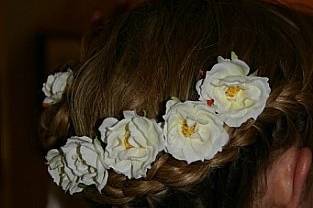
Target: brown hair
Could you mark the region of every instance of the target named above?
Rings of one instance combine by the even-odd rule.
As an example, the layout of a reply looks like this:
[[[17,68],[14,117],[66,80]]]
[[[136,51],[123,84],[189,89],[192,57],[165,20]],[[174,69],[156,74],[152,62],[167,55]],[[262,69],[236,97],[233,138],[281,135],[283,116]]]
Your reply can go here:
[[[145,178],[134,180],[129,180],[111,170],[108,183],[100,195],[94,187],[88,188],[81,194],[96,204],[126,207],[250,207],[252,201],[258,198],[263,174],[270,163],[273,153],[280,152],[294,144],[312,148],[313,142],[312,114],[313,104],[312,82],[313,48],[313,18],[292,12],[286,9],[256,1],[240,0],[236,1],[222,0],[163,0],[153,3],[147,3],[128,13],[116,16],[91,32],[84,40],[81,65],[74,73],[74,81],[68,88],[60,103],[46,108],[42,115],[42,138],[49,143],[48,148],[59,147],[71,135],[96,137],[98,127],[103,118],[111,116],[120,117],[123,110],[135,110],[139,113],[145,111],[148,117],[160,120],[165,108],[165,101],[174,96],[182,100],[192,100],[197,99],[194,87],[200,71],[210,69],[216,62],[217,56],[229,57],[231,51],[235,51],[239,57],[249,64],[253,72],[269,78],[272,90],[265,109],[256,120],[250,120],[238,128],[229,128],[230,142],[212,160],[187,164],[183,161],[179,161],[164,153],[160,153]]]

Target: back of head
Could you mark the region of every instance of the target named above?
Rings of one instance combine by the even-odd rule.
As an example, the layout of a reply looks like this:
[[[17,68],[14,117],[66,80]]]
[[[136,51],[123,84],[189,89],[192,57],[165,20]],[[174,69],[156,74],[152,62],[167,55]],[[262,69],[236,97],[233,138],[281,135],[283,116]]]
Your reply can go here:
[[[166,153],[160,153],[145,178],[131,180],[112,171],[109,176],[108,182],[101,195],[92,187],[85,190],[82,195],[98,204],[108,205],[112,204],[123,207],[145,207],[149,206],[170,207],[248,207],[262,195],[263,185],[262,175],[270,165],[273,158],[292,145],[307,146],[312,149],[313,141],[312,117],[313,103],[312,85],[313,45],[313,18],[294,13],[288,10],[256,1],[240,0],[236,1],[220,0],[163,0],[153,3],[146,3],[131,12],[114,17],[85,37],[81,65],[74,73],[73,83],[67,89],[61,102],[46,109],[42,117],[43,136],[50,147],[56,147],[64,143],[67,138],[73,135],[86,135],[92,137],[96,136],[100,121],[107,117],[121,117],[123,110],[132,110],[160,121],[165,111],[165,101],[174,96],[182,100],[198,100],[194,86],[203,72],[211,68],[219,55],[226,57],[233,51],[250,66],[251,72],[264,77],[268,77],[272,91],[262,114],[255,120],[249,120],[238,128],[227,128],[231,141],[213,159],[189,164],[175,159]]]

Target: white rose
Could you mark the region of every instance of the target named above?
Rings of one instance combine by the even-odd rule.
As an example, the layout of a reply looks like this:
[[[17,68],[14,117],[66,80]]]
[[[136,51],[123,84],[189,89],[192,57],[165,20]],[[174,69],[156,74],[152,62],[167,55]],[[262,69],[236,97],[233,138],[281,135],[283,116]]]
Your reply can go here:
[[[232,52],[232,59],[230,60],[219,57],[218,62],[211,70],[206,73],[205,79],[198,81],[196,88],[200,96],[200,100],[204,101],[209,100],[214,100],[214,105],[212,106],[224,122],[231,127],[238,127],[250,118],[256,119],[261,114],[264,109],[271,90],[268,83],[268,78],[255,76],[254,75],[246,76],[249,72],[249,66],[244,62],[238,59],[236,55]]]
[[[147,169],[151,167],[151,163],[155,161],[157,154],[164,149],[164,140],[162,136],[162,131],[159,125],[153,120],[139,116],[134,111],[124,111],[124,120],[119,121],[114,118],[109,118],[105,119],[99,129],[103,141],[107,143],[105,150],[105,163],[119,173],[123,174],[129,178],[138,178],[146,176]]]
[[[48,171],[51,176],[56,184],[62,187],[63,190],[68,191],[72,194],[78,192],[82,191],[82,187],[79,187],[76,181],[78,177],[74,175],[70,169],[66,166],[66,163],[62,154],[62,153],[55,149],[51,149],[47,154],[46,158],[48,166]]]
[[[187,161],[188,164],[195,161],[200,161],[212,159],[217,152],[221,151],[223,146],[229,141],[229,136],[223,127],[223,123],[210,109],[205,103],[197,101],[192,101],[180,102],[177,100],[169,100],[166,105],[166,113],[164,116],[165,123],[164,128],[164,132],[166,143],[166,151],[171,154],[174,158]]]
[[[48,104],[54,104],[60,101],[62,97],[64,91],[68,82],[70,82],[72,79],[73,74],[71,70],[66,71],[68,72],[59,72],[52,75],[49,75],[46,82],[43,85],[42,90],[46,97],[43,102],[43,103]]]
[[[54,182],[61,186],[65,191],[69,190],[70,194],[82,191],[84,186],[95,185],[100,193],[106,184],[108,176],[106,168],[103,161],[104,156],[104,152],[99,141],[96,139],[93,140],[87,137],[70,137],[62,148],[61,146],[61,151],[55,150],[56,149],[48,151],[47,159],[49,166],[48,170],[51,176],[54,178]]]

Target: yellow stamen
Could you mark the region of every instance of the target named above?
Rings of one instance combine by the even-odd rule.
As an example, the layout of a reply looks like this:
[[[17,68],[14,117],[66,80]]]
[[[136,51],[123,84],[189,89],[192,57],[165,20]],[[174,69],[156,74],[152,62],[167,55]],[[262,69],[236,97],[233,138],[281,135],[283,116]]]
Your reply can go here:
[[[225,90],[225,92],[226,96],[232,98],[233,98],[240,92],[241,88],[238,86],[231,86],[229,87]]]
[[[191,137],[196,131],[196,125],[197,125],[196,123],[191,127],[188,126],[186,118],[185,120],[184,118],[181,129],[182,133],[185,137]]]
[[[131,135],[130,134],[129,128],[128,125],[125,127],[125,133],[124,137],[122,141],[123,145],[126,150],[135,147],[133,146],[129,143],[129,139]]]

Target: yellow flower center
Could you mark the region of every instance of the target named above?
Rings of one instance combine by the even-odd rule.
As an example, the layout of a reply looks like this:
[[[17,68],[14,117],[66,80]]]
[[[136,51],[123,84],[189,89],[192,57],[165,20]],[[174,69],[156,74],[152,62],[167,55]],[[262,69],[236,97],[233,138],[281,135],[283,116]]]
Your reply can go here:
[[[238,86],[231,86],[229,87],[225,90],[225,92],[226,96],[230,98],[234,98],[241,90],[242,89]]]
[[[124,147],[126,150],[135,147],[129,143],[130,133],[128,125],[125,127],[125,134],[123,140],[122,138],[122,143]]]
[[[187,121],[185,118],[182,123],[182,127],[181,128],[182,134],[186,137],[191,137],[196,131],[196,124],[197,126],[196,122],[193,126],[189,127],[187,123]]]

